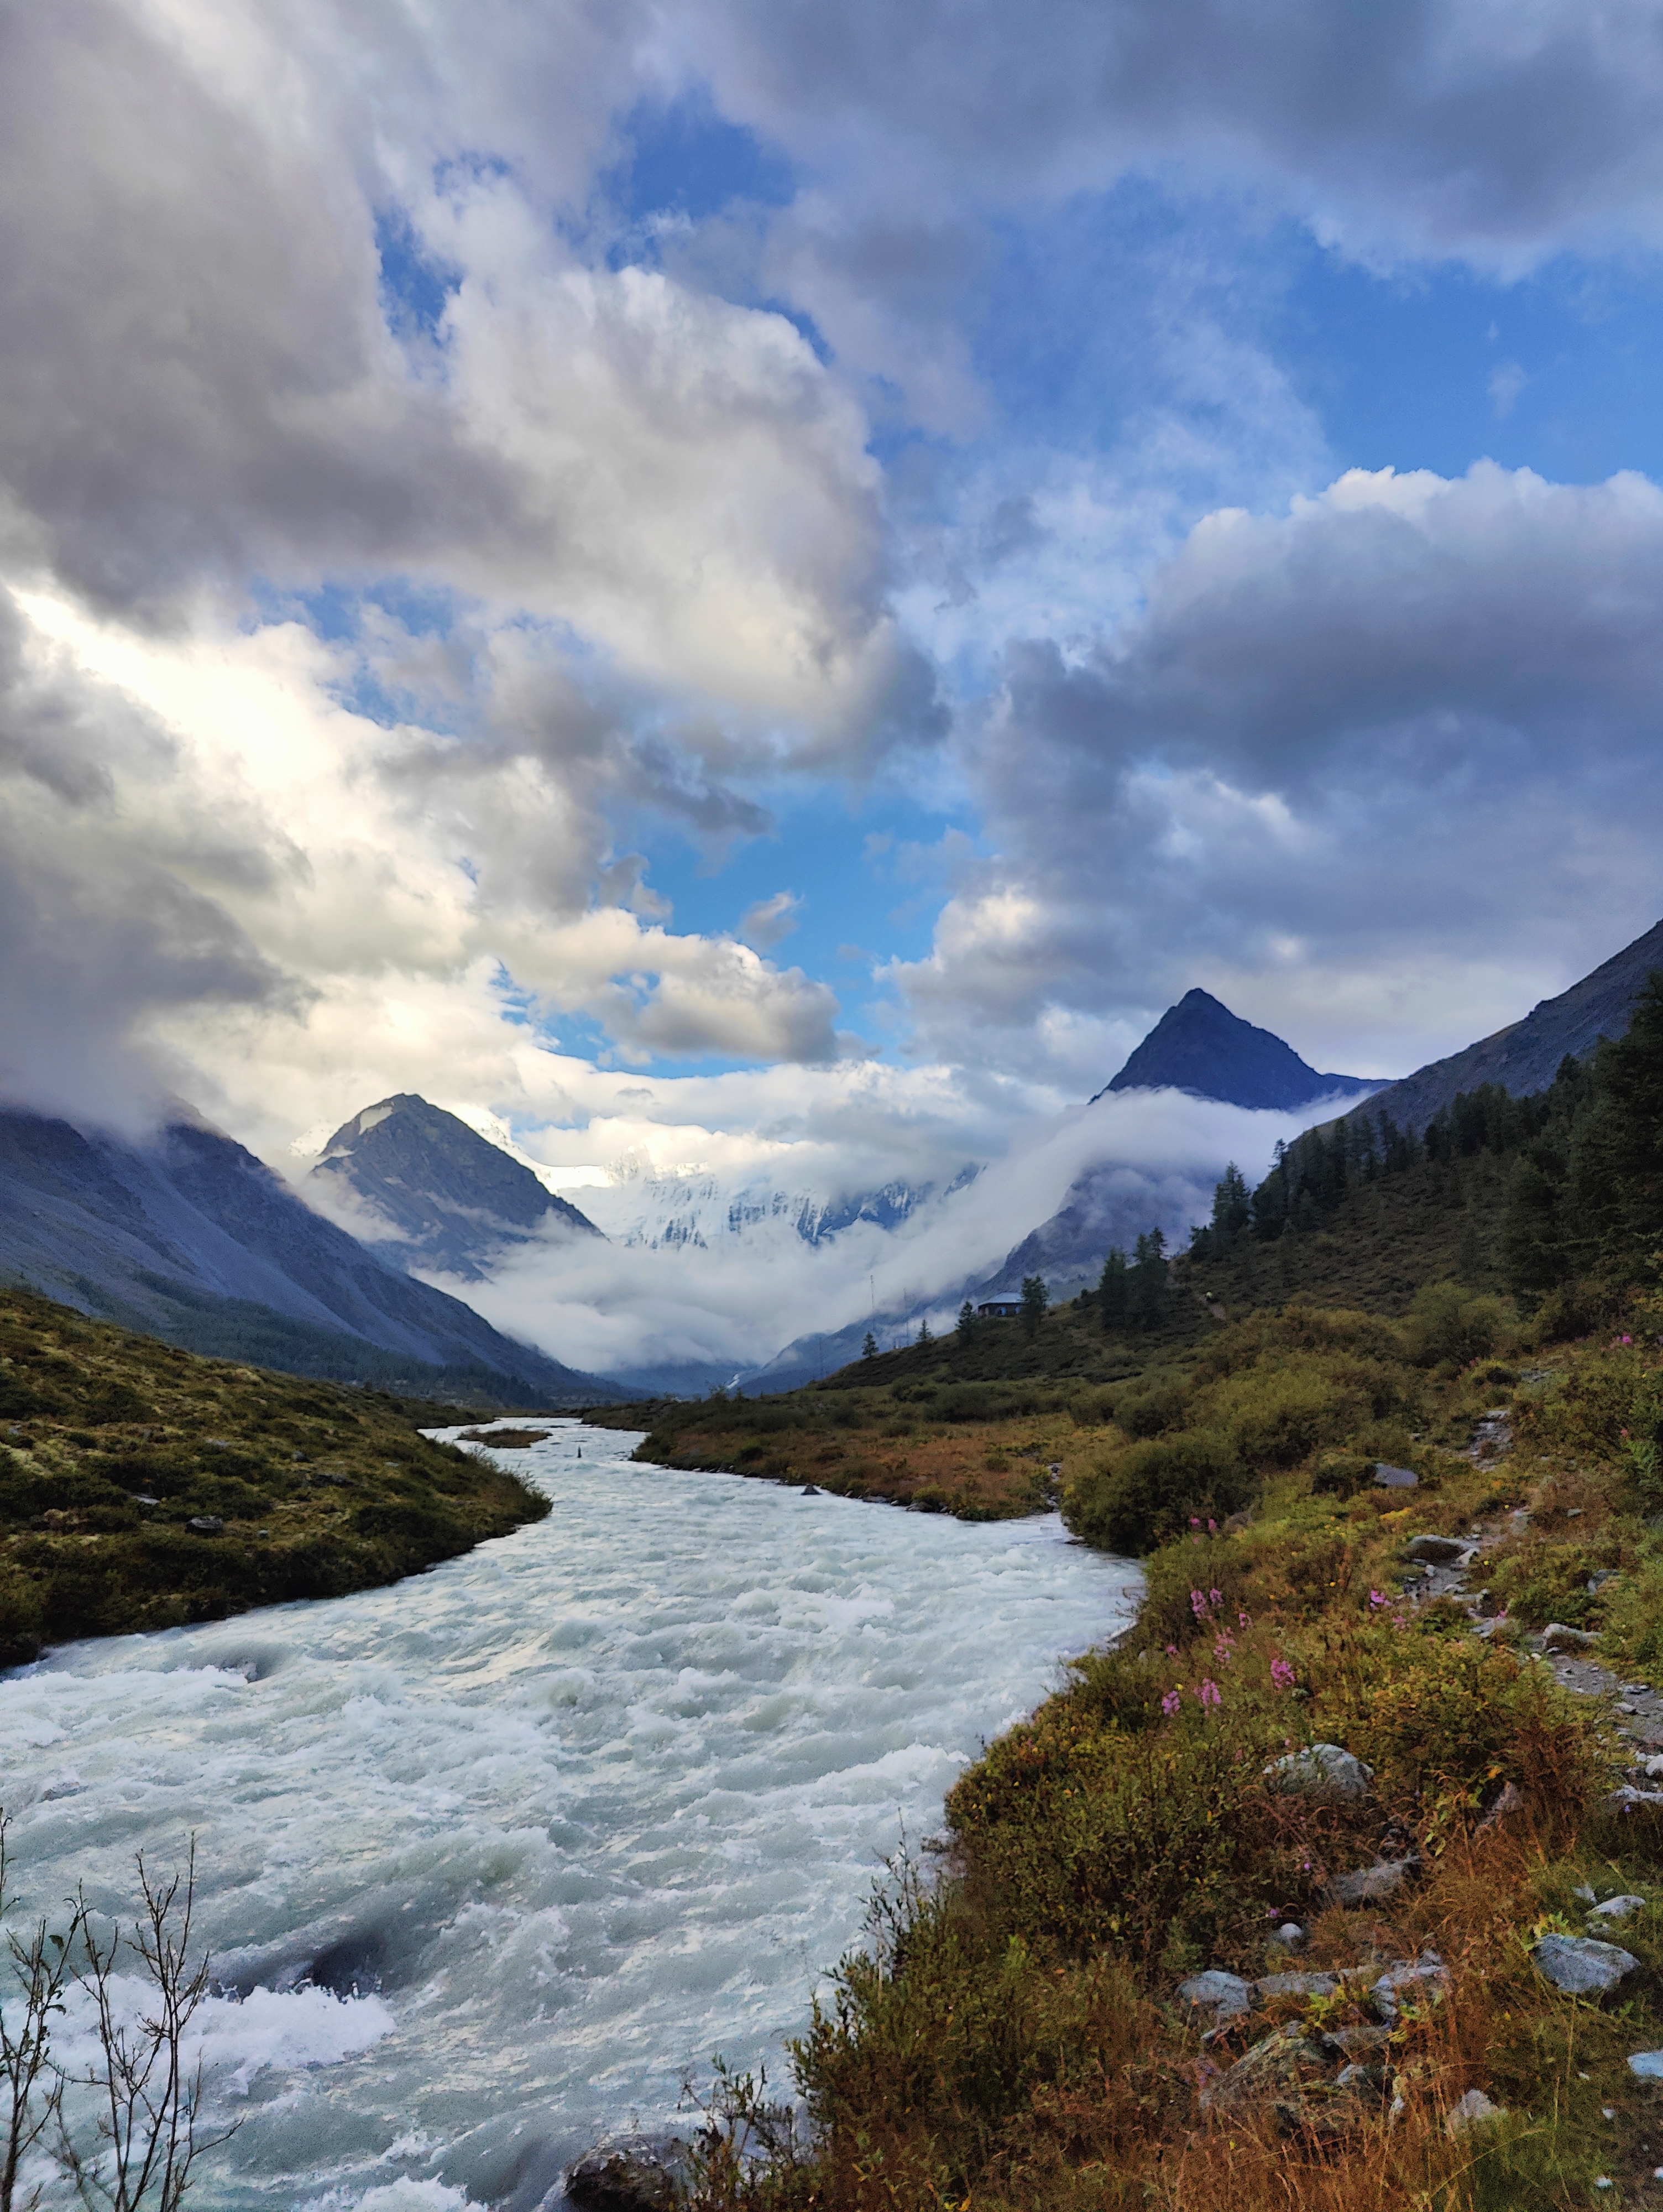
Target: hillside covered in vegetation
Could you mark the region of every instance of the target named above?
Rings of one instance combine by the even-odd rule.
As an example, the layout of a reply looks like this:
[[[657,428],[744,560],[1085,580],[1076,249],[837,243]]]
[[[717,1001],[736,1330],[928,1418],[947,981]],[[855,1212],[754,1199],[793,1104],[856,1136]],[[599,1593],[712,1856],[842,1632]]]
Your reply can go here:
[[[419,1434],[412,1411],[390,1397],[210,1359],[82,1316],[39,1296],[0,1291],[0,1665],[32,1658],[44,1644],[217,1618],[288,1599],[335,1595],[393,1581],[547,1513],[547,1504],[505,1472]],[[443,1419],[445,1409],[421,1407],[423,1422]]]
[[[1149,1589],[1137,1624],[963,1774],[926,1863],[899,1863],[793,2055],[806,2135],[754,2083],[719,2081],[695,2196],[705,2206],[1014,2212],[1297,2207],[1314,2212],[1539,2212],[1650,2201],[1663,2154],[1662,2057],[1663,2038],[1663,988],[1653,985],[1629,1036],[1530,1100],[1459,1100],[1421,1141],[1323,1130],[1300,1141],[1257,1192],[1227,1176],[1212,1222],[1160,1287],[1146,1247],[1066,1311],[861,1364],[789,1402],[681,1409],[661,1426],[689,1451],[727,1448],[777,1475],[848,1476],[850,1457],[889,1449],[912,1468],[962,1436],[965,1457],[1011,1457],[1006,1510],[1040,1495],[1019,1440],[1053,1454],[1065,1515],[1084,1540],[1144,1557]]]

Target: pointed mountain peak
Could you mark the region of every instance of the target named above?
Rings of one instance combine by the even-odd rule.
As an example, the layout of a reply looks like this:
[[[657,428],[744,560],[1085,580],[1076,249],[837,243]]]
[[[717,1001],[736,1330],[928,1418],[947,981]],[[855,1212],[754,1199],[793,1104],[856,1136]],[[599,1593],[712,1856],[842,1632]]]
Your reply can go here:
[[[1205,990],[1193,988],[1162,1017],[1098,1097],[1108,1092],[1147,1088],[1174,1088],[1204,1097],[1254,1109],[1295,1110],[1326,1094],[1374,1088],[1363,1079],[1314,1071],[1280,1038],[1243,1020]]]
[[[574,1206],[549,1191],[532,1170],[461,1120],[415,1094],[396,1094],[360,1111],[336,1130],[311,1174],[315,1182],[370,1209],[391,1233],[388,1241],[404,1262],[478,1279],[504,1248],[555,1233],[599,1236],[593,1224]]]

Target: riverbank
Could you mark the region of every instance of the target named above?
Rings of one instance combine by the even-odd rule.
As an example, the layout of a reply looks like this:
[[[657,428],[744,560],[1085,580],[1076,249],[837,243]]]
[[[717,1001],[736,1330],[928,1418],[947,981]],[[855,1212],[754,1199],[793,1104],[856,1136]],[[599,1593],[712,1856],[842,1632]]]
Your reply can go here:
[[[501,1468],[421,1436],[411,1411],[387,1396],[213,1360],[82,1316],[33,1293],[0,1290],[0,1666],[27,1662],[46,1644],[208,1620],[293,1599],[341,1595],[399,1579],[548,1513],[548,1502]]]
[[[938,1879],[905,1869],[794,2054],[814,2139],[758,2173],[715,2156],[701,2185],[705,2206],[975,2208],[975,2212],[1295,2206],[1321,2212],[1662,2203],[1663,2094],[1628,2062],[1663,2045],[1663,1791],[1647,1767],[1659,1703],[1642,1689],[1590,1698],[1558,1676],[1544,1642],[1605,1663],[1620,1685],[1663,1684],[1663,1502],[1653,1448],[1663,1381],[1654,1342],[1541,1346],[1490,1303],[1441,1289],[1403,1322],[1300,1308],[1237,1323],[1124,1387],[1098,1467],[1069,1483],[1065,1510],[1083,1534],[1147,1550],[1148,1595],[1137,1626],[970,1768],[950,1793]]]

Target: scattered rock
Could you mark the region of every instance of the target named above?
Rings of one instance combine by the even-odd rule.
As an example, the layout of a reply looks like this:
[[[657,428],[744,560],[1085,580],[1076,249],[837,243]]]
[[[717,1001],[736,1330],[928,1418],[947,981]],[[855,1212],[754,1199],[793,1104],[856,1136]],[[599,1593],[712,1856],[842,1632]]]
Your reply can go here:
[[[1418,1563],[1435,1565],[1452,1565],[1460,1560],[1470,1547],[1461,1540],[1429,1534],[1420,1534],[1409,1540],[1404,1548],[1405,1557]]]
[[[804,1497],[816,1497],[823,1493],[817,1486],[810,1484],[803,1486],[800,1494]]]
[[[1598,1638],[1593,1634],[1564,1623],[1549,1623],[1541,1633],[1541,1647],[1547,1651],[1567,1649],[1585,1650],[1594,1645]]]
[[[1356,2059],[1359,2053],[1381,2049],[1389,2042],[1392,2032],[1390,2027],[1364,2023],[1325,2031],[1321,2039],[1332,2054],[1350,2060]]]
[[[1506,1783],[1478,1826],[1478,1833],[1492,1832],[1509,1820],[1523,1814],[1527,1809],[1527,1798],[1510,1779]]]
[[[1588,1595],[1598,1595],[1604,1588],[1612,1582],[1619,1578],[1619,1570],[1601,1570],[1594,1571],[1589,1577],[1586,1585]]]
[[[666,2148],[644,2141],[598,2146],[584,2155],[568,2171],[565,2178],[566,2196],[584,2212],[673,2212],[677,2191]]]
[[[1302,1947],[1307,1939],[1307,1931],[1296,1923],[1286,1922],[1274,1930],[1269,1941],[1288,1950],[1296,1950]]]
[[[1575,1897],[1591,1905],[1598,1902],[1596,1891],[1585,1883],[1575,1885],[1573,1893]]]
[[[1481,2090],[1475,2088],[1470,2090],[1445,2112],[1444,2122],[1446,2131],[1452,2136],[1458,2136],[1471,2128],[1496,2120],[1505,2116],[1505,2109],[1498,2106]]]
[[[1391,1488],[1411,1488],[1418,1486],[1418,1478],[1412,1470],[1385,1463],[1376,1463],[1373,1480],[1376,1485]]]
[[[1396,2018],[1401,2001],[1415,2002],[1422,1997],[1439,1998],[1448,1991],[1448,1972],[1438,1954],[1428,1949],[1410,1964],[1394,1967],[1375,1982],[1369,1995],[1373,2004],[1389,2026]]]
[[[214,1536],[222,1533],[223,1521],[218,1516],[209,1515],[201,1515],[190,1517],[185,1523],[187,1529],[200,1535]]]
[[[1631,2071],[1641,2079],[1651,2081],[1663,2080],[1663,2051],[1652,2051],[1631,2054],[1626,2061]]]
[[[1285,2136],[1302,2136],[1320,2142],[1332,2142],[1355,2130],[1383,2098],[1386,2077],[1383,2068],[1349,2064],[1332,2081],[1313,2084],[1295,2094],[1277,2098],[1273,2109],[1279,2130]]]
[[[1609,1925],[1620,1924],[1645,1905],[1646,1899],[1636,1895],[1625,1894],[1614,1897],[1593,1906],[1587,1914],[1590,1921],[1599,1921]]]
[[[1193,1977],[1180,1984],[1175,1993],[1178,2002],[1192,2014],[1210,2014],[1214,2024],[1250,2012],[1257,2002],[1253,1985],[1239,1977],[1215,1968]]]
[[[1336,1876],[1327,1886],[1327,1894],[1338,1905],[1349,1908],[1380,1903],[1398,1896],[1419,1870],[1419,1858],[1413,1856],[1381,1862]]]
[[[1601,1995],[1611,1990],[1638,1967],[1639,1961],[1624,1948],[1591,1938],[1569,1936],[1551,1933],[1539,1939],[1532,1953],[1539,1969],[1555,1987],[1569,1995]]]
[[[1264,1770],[1264,1779],[1273,1791],[1356,1801],[1368,1796],[1374,1771],[1338,1745],[1317,1742],[1301,1751],[1278,1759]]]
[[[1253,2045],[1235,2065],[1202,2090],[1199,2100],[1203,2112],[1231,2111],[1279,2092],[1295,2091],[1325,2075],[1329,2062],[1323,2046],[1303,2026],[1295,2023],[1278,2028]]]
[[[1602,1809],[1615,1814],[1631,1813],[1642,1808],[1663,1806],[1663,1790],[1644,1790],[1625,1783],[1611,1793],[1602,1802]]]

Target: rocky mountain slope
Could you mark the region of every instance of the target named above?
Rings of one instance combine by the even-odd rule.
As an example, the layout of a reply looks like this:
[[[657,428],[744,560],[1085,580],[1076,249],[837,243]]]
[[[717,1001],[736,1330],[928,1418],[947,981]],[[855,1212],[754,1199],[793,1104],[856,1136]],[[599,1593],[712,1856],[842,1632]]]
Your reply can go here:
[[[1293,1110],[1326,1095],[1378,1087],[1363,1079],[1314,1071],[1280,1038],[1243,1020],[1205,991],[1194,988],[1166,1012],[1106,1087],[1106,1092],[1138,1088],[1172,1088],[1251,1109]]]
[[[197,1351],[298,1372],[504,1404],[571,1405],[617,1395],[607,1386],[501,1334],[464,1303],[411,1278],[307,1208],[277,1176],[234,1141],[194,1120],[179,1118],[140,1146],[26,1112],[0,1113],[0,1276],[82,1310]]]
[[[346,1205],[381,1255],[407,1268],[424,1267],[465,1280],[483,1280],[506,1249],[531,1242],[596,1237],[602,1234],[580,1210],[549,1191],[535,1173],[458,1118],[414,1094],[397,1094],[362,1110],[333,1133],[308,1179],[324,1204]]]
[[[1601,1036],[1617,1038],[1627,1030],[1631,1007],[1649,971],[1663,967],[1663,921],[1563,994],[1537,1005],[1524,1018],[1379,1091],[1367,1103],[1369,1114],[1385,1113],[1401,1127],[1417,1135],[1456,1096],[1492,1082],[1515,1097],[1527,1096],[1549,1085],[1564,1056],[1582,1056]]]

